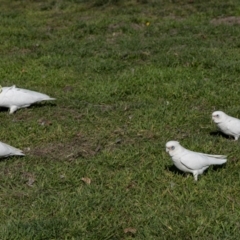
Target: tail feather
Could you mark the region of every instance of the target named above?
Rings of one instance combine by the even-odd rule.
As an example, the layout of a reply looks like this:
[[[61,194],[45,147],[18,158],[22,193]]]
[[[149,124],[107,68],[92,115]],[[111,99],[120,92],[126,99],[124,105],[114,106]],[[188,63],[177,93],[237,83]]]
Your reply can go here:
[[[25,155],[22,150],[11,146],[6,144],[3,144],[8,148],[9,154],[10,155],[14,156],[13,155],[25,156]]]
[[[227,156],[223,155],[216,155],[206,154],[200,153],[203,155],[207,157],[208,157],[208,158],[210,162],[210,164],[215,165],[219,165],[223,164],[227,162]]]
[[[43,101],[47,100],[45,101],[50,100],[56,100],[56,98],[52,98],[48,97],[50,98],[43,99]]]
[[[16,152],[15,151],[14,155],[25,156],[25,154],[20,150]]]
[[[227,162],[227,159],[220,159],[216,158],[218,159],[210,157],[209,158],[210,162],[211,160],[211,164],[215,165],[219,165],[223,164]]]
[[[204,155],[208,157],[209,157],[217,159],[225,159],[228,157],[224,155],[217,155],[207,154],[201,153]]]

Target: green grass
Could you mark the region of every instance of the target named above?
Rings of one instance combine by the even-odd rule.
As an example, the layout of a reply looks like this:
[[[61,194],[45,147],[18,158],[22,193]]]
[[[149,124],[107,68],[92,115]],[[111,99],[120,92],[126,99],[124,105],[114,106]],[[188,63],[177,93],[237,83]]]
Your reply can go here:
[[[120,1],[114,0],[79,0],[13,1],[1,0],[0,21],[0,77],[2,86],[12,85],[42,92],[57,98],[56,102],[38,104],[10,115],[5,111],[0,112],[0,140],[23,150],[27,155],[23,158],[13,158],[0,160],[0,240],[21,239],[167,239],[239,239],[240,229],[239,219],[240,211],[240,144],[215,134],[216,128],[211,121],[211,113],[215,110],[221,110],[235,117],[240,117],[240,84],[239,80],[240,66],[240,4],[238,0],[216,1],[183,0],[171,1],[143,0]],[[170,140],[178,140],[185,147],[194,151],[229,155],[227,164],[219,168],[212,167],[200,177],[198,183],[194,182],[192,175],[185,175],[175,169],[165,149],[165,143]],[[83,177],[91,179],[91,184],[85,184]]]

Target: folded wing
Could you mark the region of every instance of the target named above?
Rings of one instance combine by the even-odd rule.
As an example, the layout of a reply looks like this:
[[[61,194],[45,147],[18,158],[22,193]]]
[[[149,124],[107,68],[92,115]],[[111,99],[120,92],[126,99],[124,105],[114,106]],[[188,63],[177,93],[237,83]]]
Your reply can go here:
[[[2,142],[0,142],[0,158],[16,155],[24,156],[25,155],[22,151],[22,150],[16,148]]]
[[[2,87],[2,91],[0,99],[1,100],[0,103],[2,106],[9,106],[13,105],[22,106],[27,106],[32,104],[38,102],[45,100],[55,100],[55,99],[48,96],[48,95],[33,91],[25,89],[17,88],[16,89],[15,85],[11,87]]]
[[[181,160],[180,160],[183,165],[190,169],[195,170],[201,169],[206,167],[212,164],[208,157],[203,154],[201,154],[187,150],[184,155],[181,156]]]

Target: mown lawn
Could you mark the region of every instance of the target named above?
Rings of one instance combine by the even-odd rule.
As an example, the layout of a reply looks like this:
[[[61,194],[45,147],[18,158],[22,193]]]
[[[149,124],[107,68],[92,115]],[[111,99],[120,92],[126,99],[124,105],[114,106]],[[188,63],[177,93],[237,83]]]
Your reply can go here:
[[[33,239],[104,239],[239,239],[240,229],[240,143],[222,136],[211,121],[211,112],[221,110],[232,116],[240,118],[240,2],[236,0],[217,1],[183,0],[170,1],[146,0],[93,0],[89,1],[79,0],[12,1],[0,0],[0,78],[2,87],[15,84],[19,87],[39,91],[58,99],[54,102],[42,103],[23,109],[10,116],[4,108],[0,113],[0,140],[23,150],[27,156],[21,158],[15,157],[0,161],[0,240],[22,239],[26,240]],[[165,151],[165,143],[170,140],[177,140],[185,147],[194,151],[228,155],[228,163],[221,167],[212,167],[195,182],[192,175],[179,172],[172,165],[171,159]]]

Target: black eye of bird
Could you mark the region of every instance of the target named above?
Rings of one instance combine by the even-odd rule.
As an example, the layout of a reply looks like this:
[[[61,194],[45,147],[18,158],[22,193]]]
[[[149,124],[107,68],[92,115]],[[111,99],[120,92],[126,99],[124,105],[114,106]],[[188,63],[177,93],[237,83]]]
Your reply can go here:
[[[216,117],[219,117],[219,114],[217,114]]]
[[[172,145],[171,150],[174,150],[176,148],[173,146]]]

